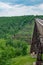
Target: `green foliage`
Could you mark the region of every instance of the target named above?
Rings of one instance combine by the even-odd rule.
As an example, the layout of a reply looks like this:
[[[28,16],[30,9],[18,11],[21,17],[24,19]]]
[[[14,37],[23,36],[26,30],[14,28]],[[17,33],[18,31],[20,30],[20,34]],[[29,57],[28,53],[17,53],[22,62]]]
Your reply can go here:
[[[24,40],[24,41],[29,38],[28,38],[25,39],[25,37],[23,35],[25,35],[25,36],[29,34],[30,36],[29,37],[30,39],[29,40],[31,40],[31,33],[32,31],[31,30],[33,30],[33,22],[34,22],[34,16],[18,16],[18,17],[0,17],[0,38],[5,38],[6,40],[7,38],[16,38],[16,39]],[[21,38],[21,36],[23,37]],[[25,33],[23,34],[23,33]],[[31,26],[30,25],[31,25]],[[25,30],[24,30],[25,29]],[[21,32],[21,33],[20,32]],[[19,33],[20,33],[20,34]],[[20,37],[19,37],[20,36]],[[28,41],[28,40],[27,41]]]
[[[43,16],[36,16],[34,17],[34,16],[21,16],[19,17],[19,16],[18,17],[0,17],[0,65],[28,65],[29,64],[29,65],[32,65],[32,63],[35,59],[32,59],[29,53],[30,53],[30,45],[28,46],[28,43],[26,43],[31,41],[31,38],[32,38],[33,27],[34,28],[34,19],[35,17],[37,18],[38,17],[38,18],[42,18],[43,19]],[[29,54],[28,56],[25,55]],[[31,63],[31,64],[30,64]]]
[[[15,57],[15,53],[13,48],[8,49],[10,48],[8,48],[4,50],[3,51],[1,54],[0,61],[0,65],[7,65],[5,64],[8,59],[13,58]]]
[[[7,39],[6,45],[9,46],[9,45],[15,48],[16,49],[15,52],[15,56],[24,55],[28,54],[27,53],[28,44],[24,41],[16,40],[9,39],[8,41]]]
[[[0,65],[6,65],[6,61],[11,58],[14,58],[21,55],[26,55],[27,53],[28,44],[24,41],[16,40],[8,39],[4,40],[6,39],[0,39]],[[4,44],[4,45],[3,46],[3,44]]]

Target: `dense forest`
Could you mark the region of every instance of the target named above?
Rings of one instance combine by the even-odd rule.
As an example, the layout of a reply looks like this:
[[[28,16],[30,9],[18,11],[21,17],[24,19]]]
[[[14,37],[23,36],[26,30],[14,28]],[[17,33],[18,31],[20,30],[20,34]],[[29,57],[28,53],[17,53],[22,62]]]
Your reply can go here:
[[[27,65],[27,63],[31,62],[30,63],[32,64],[29,65],[31,65],[33,64],[31,63],[37,59],[32,59],[30,55],[30,46],[32,38],[33,31],[34,27],[35,18],[39,18],[43,19],[43,16],[35,16],[31,15],[33,16],[23,16],[9,17],[0,17],[0,65]],[[31,61],[30,60],[31,58]],[[22,62],[21,63],[21,61],[22,61]],[[25,63],[25,64],[24,64],[24,63]]]
[[[0,38],[6,38],[4,39],[11,37],[9,38],[13,38],[29,41],[27,40],[31,41],[28,39],[31,39],[32,33],[33,28],[34,16],[23,16],[19,17],[0,17]],[[30,25],[31,25],[31,26],[30,27]]]

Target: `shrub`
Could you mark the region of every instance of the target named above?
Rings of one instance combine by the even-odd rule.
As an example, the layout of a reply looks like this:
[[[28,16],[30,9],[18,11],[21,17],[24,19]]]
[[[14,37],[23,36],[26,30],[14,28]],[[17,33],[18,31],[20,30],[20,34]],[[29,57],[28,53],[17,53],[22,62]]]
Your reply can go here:
[[[15,48],[16,52],[15,50],[15,53],[17,56],[22,55],[26,55],[27,53],[28,44],[24,41],[18,40],[11,40],[10,38],[9,42],[8,40],[6,44],[11,46]]]

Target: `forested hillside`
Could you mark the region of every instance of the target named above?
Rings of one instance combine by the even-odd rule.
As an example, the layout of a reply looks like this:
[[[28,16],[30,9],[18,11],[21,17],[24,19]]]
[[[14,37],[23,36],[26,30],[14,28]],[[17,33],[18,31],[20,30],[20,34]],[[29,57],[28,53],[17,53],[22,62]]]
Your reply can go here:
[[[34,21],[35,23],[34,19],[37,17],[42,18],[43,20],[43,16],[20,16],[16,17],[0,17],[0,65],[32,65],[34,61],[35,63],[36,59],[31,57],[30,52],[30,45],[29,45],[31,42],[33,32],[34,26]]]
[[[34,16],[21,16],[19,17],[0,17],[0,38],[10,38],[8,37],[12,38],[21,39],[21,40],[30,41],[31,39],[33,29],[34,23],[33,25],[34,21]]]

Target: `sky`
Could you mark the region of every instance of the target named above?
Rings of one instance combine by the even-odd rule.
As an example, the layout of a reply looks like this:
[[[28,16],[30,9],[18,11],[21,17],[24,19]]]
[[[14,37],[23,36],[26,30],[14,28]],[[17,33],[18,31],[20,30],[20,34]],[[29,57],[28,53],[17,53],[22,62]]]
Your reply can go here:
[[[43,15],[43,0],[0,0],[0,16],[16,16],[29,15]]]

